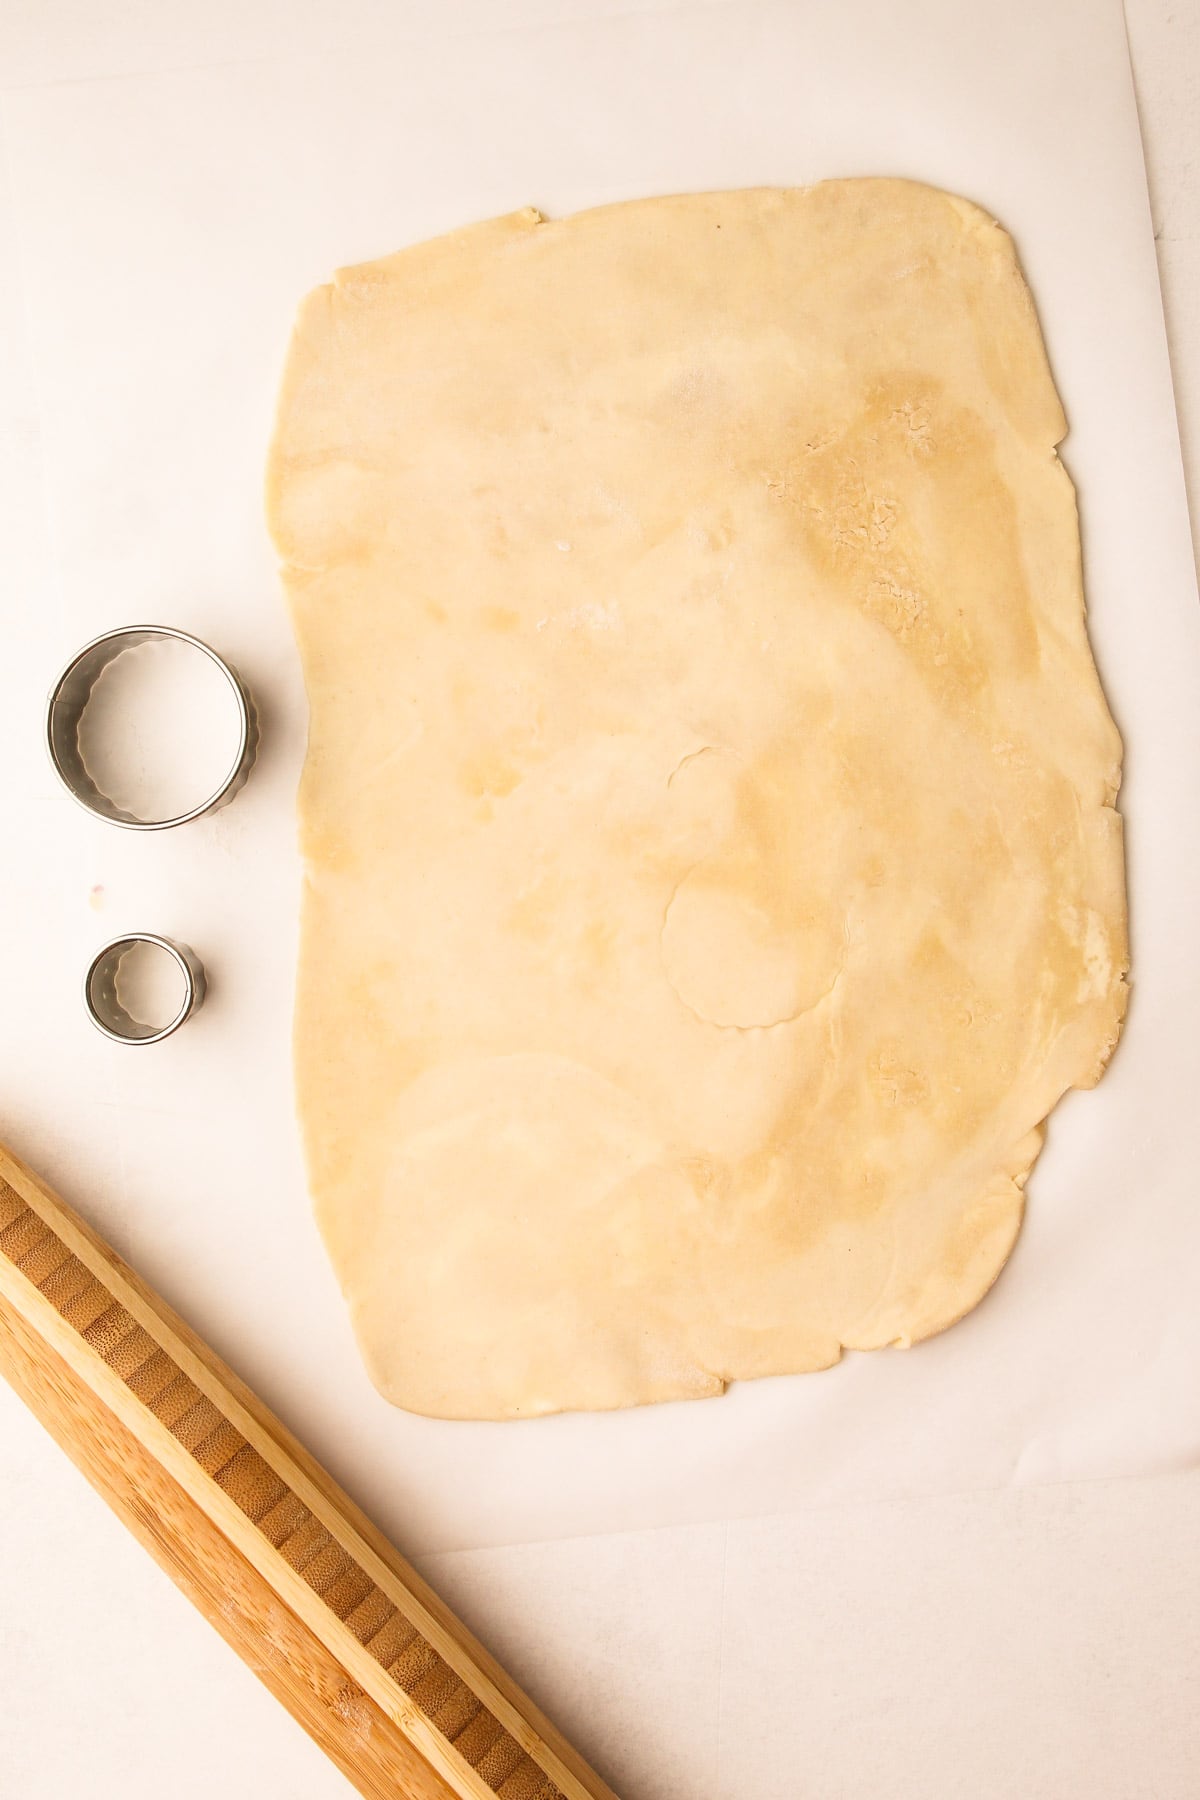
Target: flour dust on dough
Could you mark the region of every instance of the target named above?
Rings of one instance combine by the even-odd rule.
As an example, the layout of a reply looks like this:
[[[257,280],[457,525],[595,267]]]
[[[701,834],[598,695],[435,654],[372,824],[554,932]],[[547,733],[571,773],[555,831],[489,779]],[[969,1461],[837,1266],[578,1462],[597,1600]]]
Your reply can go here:
[[[303,303],[287,366],[269,472],[269,508],[306,674],[312,722],[300,803],[305,876],[296,1027],[298,1099],[319,1220],[374,1381],[392,1402],[429,1415],[499,1418],[717,1394],[730,1380],[830,1366],[843,1349],[906,1345],[948,1326],[981,1299],[1012,1249],[1044,1119],[1066,1089],[1094,1084],[1115,1044],[1125,1003],[1126,942],[1117,737],[1088,651],[1074,492],[1054,449],[1066,430],[1030,300],[1006,233],[972,204],[912,182],[846,179],[817,186],[643,200],[548,223],[528,209],[339,273]]]

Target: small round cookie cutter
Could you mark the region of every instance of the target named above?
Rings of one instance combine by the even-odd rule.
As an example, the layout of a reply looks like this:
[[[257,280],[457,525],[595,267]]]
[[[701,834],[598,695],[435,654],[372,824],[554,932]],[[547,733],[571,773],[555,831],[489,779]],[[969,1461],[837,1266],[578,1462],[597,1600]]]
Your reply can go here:
[[[157,934],[133,931],[111,941],[98,952],[89,967],[83,985],[84,1005],[94,1025],[110,1040],[124,1044],[146,1044],[160,1042],[174,1033],[202,1004],[206,989],[206,976],[201,962],[188,945]],[[173,962],[182,978],[183,997],[175,1015],[159,1027],[137,1019],[122,1003],[116,990],[120,965],[125,956],[142,946],[150,946],[154,952]]]
[[[72,798],[94,816],[127,829],[147,831],[160,830],[183,824],[228,804],[244,785],[254,761],[258,742],[258,718],[247,690],[232,666],[201,640],[175,627],[140,625],[109,631],[90,641],[68,663],[51,690],[46,711],[45,736],[53,767]],[[144,818],[116,804],[97,784],[86,766],[79,744],[80,726],[90,695],[105,668],[126,650],[163,639],[185,644],[208,659],[222,675],[232,693],[237,709],[237,738],[228,772],[216,790],[190,809],[167,818]]]

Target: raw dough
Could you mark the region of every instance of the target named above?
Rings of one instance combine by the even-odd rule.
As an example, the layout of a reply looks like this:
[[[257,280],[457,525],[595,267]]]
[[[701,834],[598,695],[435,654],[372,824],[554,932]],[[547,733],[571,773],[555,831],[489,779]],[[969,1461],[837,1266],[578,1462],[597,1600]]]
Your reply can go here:
[[[827,1367],[843,1349],[911,1343],[952,1323],[982,1297],[1012,1249],[1043,1120],[1066,1089],[1096,1082],[1119,1034],[1127,968],[1117,738],[1088,652],[1074,492],[1054,449],[1065,430],[1030,299],[1005,232],[972,204],[911,182],[849,179],[815,187],[644,200],[547,223],[529,209],[340,273],[304,302],[290,353],[269,474],[269,503],[312,703],[300,812],[306,869],[295,1039],[299,1102],[319,1220],[374,1381],[398,1405],[441,1416],[499,1418],[718,1393],[731,1379]]]

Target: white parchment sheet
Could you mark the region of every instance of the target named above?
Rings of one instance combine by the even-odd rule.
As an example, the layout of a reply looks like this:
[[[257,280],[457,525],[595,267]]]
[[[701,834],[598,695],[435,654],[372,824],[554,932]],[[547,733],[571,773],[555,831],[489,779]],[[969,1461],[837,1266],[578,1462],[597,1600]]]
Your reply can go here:
[[[14,432],[3,445],[4,705],[0,711],[7,873],[0,889],[5,964],[0,1021],[0,1127],[247,1377],[403,1546],[419,1551],[730,1516],[851,1498],[1175,1469],[1200,1451],[1200,1310],[1194,1300],[1200,1257],[1200,628],[1147,199],[1124,34],[1117,0],[1058,0],[1015,20],[1001,0],[839,0],[839,5],[479,5],[348,13],[344,34],[319,41],[282,13],[255,60],[225,62],[198,28],[192,65],[14,88],[5,93],[0,360]],[[289,1041],[298,884],[292,810],[306,723],[297,663],[261,517],[262,462],[292,311],[306,289],[342,265],[529,202],[554,215],[626,196],[868,173],[902,173],[964,192],[1013,230],[1036,298],[1071,428],[1062,454],[1080,490],[1094,647],[1126,744],[1135,987],[1126,1038],[1102,1087],[1063,1105],[1030,1185],[1026,1232],[993,1295],[959,1328],[912,1352],[848,1357],[835,1372],[738,1386],[724,1400],[503,1425],[428,1422],[390,1409],[368,1384],[309,1213],[291,1104]],[[41,701],[56,666],[95,631],[148,617],[206,636],[245,672],[263,707],[264,751],[247,790],[227,812],[176,832],[142,837],[94,824],[56,789],[39,741]],[[86,1023],[77,990],[89,953],[126,926],[164,931],[193,943],[211,970],[211,1002],[178,1038],[141,1052],[108,1045]]]

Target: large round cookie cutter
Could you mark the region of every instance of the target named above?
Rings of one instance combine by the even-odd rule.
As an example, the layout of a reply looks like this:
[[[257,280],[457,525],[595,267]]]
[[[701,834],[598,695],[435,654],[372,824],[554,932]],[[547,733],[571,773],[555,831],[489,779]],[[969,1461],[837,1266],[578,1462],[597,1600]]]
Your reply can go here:
[[[162,626],[139,625],[107,632],[87,643],[68,663],[51,690],[46,711],[45,736],[53,767],[72,798],[94,816],[127,829],[147,831],[167,829],[190,821],[228,804],[244,785],[254,761],[258,742],[257,716],[248,691],[232,666],[201,640],[181,630]],[[80,727],[91,693],[104,670],[122,654],[143,644],[164,640],[182,643],[210,661],[226,681],[236,705],[237,728],[227,772],[218,787],[187,810],[166,818],[146,818],[119,805],[98,786],[86,764],[80,746]]]

